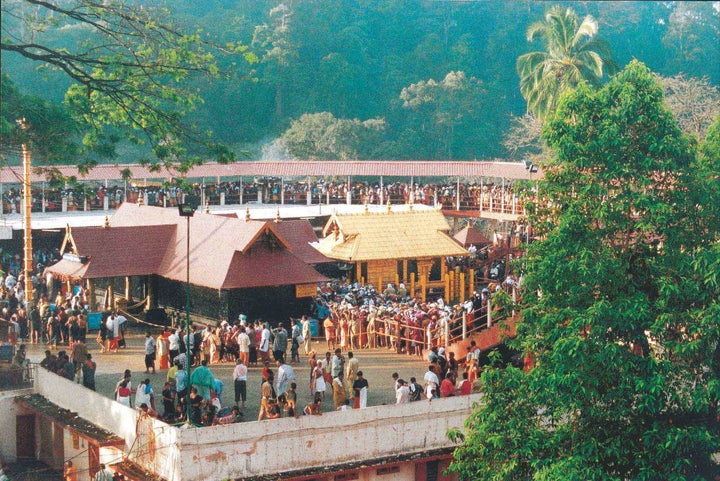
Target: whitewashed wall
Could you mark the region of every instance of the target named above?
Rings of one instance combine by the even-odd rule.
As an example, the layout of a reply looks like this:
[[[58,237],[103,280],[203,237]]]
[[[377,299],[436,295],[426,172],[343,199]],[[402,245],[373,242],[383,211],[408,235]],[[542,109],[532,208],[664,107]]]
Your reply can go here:
[[[33,393],[32,389],[25,389],[23,390],[18,390],[0,391],[0,406],[2,406],[2,414],[0,417],[0,458],[6,462],[15,462],[17,454],[16,451],[17,447],[16,440],[16,416],[19,414],[25,414],[18,405],[12,399],[18,396]]]
[[[320,416],[304,416],[298,419],[286,418],[199,429],[183,430],[180,435],[182,450],[181,462],[183,479],[204,480],[217,480],[277,473],[413,453],[452,446],[446,435],[447,429],[461,427],[471,410],[472,403],[480,398],[475,395],[436,400],[431,403],[422,401],[409,404],[371,407],[366,409],[324,414]]]
[[[202,481],[221,480],[279,473],[422,452],[452,446],[446,435],[448,429],[462,427],[479,395],[466,396],[396,405],[370,407],[366,409],[307,416],[202,428],[176,428],[155,420],[138,422],[138,412],[39,368],[36,383],[36,391],[54,403],[78,413],[81,417],[123,437],[126,442],[125,452],[132,448],[129,457],[143,467],[168,479]],[[406,465],[398,475],[382,476],[383,481],[411,479],[411,465]]]
[[[179,466],[176,460],[179,453],[177,438],[178,429],[156,420],[150,420],[149,426],[145,425],[140,441],[137,443],[138,412],[107,397],[92,391],[44,369],[38,369],[35,385],[35,391],[54,403],[77,413],[80,417],[122,437],[126,441],[125,450],[128,457],[149,470],[169,479],[179,479]],[[117,456],[111,452],[115,450],[102,449],[101,454],[101,462],[118,462]],[[155,449],[150,453],[147,438],[147,429],[153,429]]]

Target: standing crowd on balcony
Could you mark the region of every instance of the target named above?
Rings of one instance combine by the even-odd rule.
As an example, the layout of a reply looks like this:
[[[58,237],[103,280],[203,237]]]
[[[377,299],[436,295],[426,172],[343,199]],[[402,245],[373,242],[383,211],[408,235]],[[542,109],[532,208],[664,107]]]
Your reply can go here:
[[[187,192],[179,186],[162,184],[157,182],[137,182],[102,184],[95,182],[78,183],[61,188],[33,186],[32,195],[32,212],[59,212],[65,210],[90,210],[115,209],[123,202],[142,202],[148,205],[174,207],[181,203],[184,192],[196,195],[209,205],[232,204],[243,204],[249,202],[261,202],[271,204],[307,204],[309,197],[312,204],[346,204],[349,197],[352,204],[399,204],[412,203],[433,206],[437,204],[446,209],[481,210],[500,213],[521,212],[522,206],[512,184],[484,183],[460,183],[446,182],[434,183],[394,182],[384,183],[364,181],[345,182],[320,179],[309,182],[294,180],[282,180],[275,178],[258,178],[247,182],[239,181],[226,181],[214,183],[193,183]],[[22,201],[22,188],[11,184],[2,194],[2,213],[20,213]]]

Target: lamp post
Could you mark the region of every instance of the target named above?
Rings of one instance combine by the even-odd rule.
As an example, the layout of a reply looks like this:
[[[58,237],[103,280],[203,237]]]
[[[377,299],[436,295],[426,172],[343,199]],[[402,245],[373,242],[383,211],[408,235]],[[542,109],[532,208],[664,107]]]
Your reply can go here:
[[[186,357],[186,395],[185,402],[186,420],[189,425],[190,421],[190,366],[191,362],[190,341],[190,245],[190,219],[193,215],[198,205],[196,196],[186,195],[184,203],[179,204],[179,215],[186,218],[186,299],[185,309],[186,319],[185,325],[186,333],[185,341]]]

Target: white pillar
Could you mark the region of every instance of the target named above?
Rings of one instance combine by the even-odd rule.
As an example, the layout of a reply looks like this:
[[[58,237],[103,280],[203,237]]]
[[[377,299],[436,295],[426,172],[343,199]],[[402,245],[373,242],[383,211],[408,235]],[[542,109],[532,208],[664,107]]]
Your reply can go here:
[[[502,181],[501,200],[501,213],[505,215],[505,178],[503,178]]]
[[[491,303],[492,293],[490,292],[488,293],[487,306],[487,326],[489,329],[492,325],[492,319],[491,314],[492,308]]]
[[[220,205],[224,206],[226,201],[225,198],[225,192],[221,192],[220,195]]]
[[[449,348],[449,322],[446,321],[444,325],[444,339],[445,341],[444,346],[446,350]]]
[[[456,210],[460,211],[460,178],[458,177],[456,185]]]

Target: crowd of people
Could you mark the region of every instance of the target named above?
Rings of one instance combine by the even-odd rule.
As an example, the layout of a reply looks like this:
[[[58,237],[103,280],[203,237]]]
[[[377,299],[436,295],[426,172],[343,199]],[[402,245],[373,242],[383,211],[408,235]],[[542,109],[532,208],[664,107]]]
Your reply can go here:
[[[368,286],[330,283],[323,285],[317,298],[316,314],[320,319],[327,351],[321,357],[312,347],[312,319],[306,316],[290,320],[289,326],[282,322],[275,325],[259,320],[251,322],[242,314],[234,324],[224,321],[217,327],[191,326],[189,335],[183,328],[167,330],[155,337],[148,332],[145,338],[145,372],[154,372],[156,360],[160,369],[168,369],[162,393],[162,415],[155,411],[154,399],[136,400],[135,405],[169,422],[182,422],[188,419],[195,425],[225,424],[243,420],[246,407],[249,368],[262,368],[261,400],[258,420],[321,414],[323,402],[332,402],[333,411],[367,407],[368,381],[364,376],[354,352],[366,348],[384,348],[421,358],[427,355],[431,365],[421,387],[413,377],[408,383],[401,379],[395,379],[398,402],[421,399],[416,392],[422,392],[427,399],[469,393],[480,369],[480,350],[473,347],[464,359],[456,359],[452,352],[445,358],[445,334],[457,335],[463,321],[470,330],[475,322],[484,322],[479,313],[484,311],[490,291],[484,290],[465,303],[450,307],[440,299],[434,302],[422,303],[410,298],[400,285],[396,290],[391,284],[381,293]],[[211,366],[220,363],[233,363],[234,405],[229,408],[221,406],[223,383],[212,374]],[[305,384],[296,376],[294,367],[301,364],[300,347],[308,360],[310,374],[306,382],[312,401],[303,408],[298,405],[298,386]],[[194,368],[189,380],[186,373],[187,362]],[[130,403],[123,395],[121,402]]]
[[[227,181],[216,183],[193,183],[189,192],[202,199],[209,205],[219,205],[223,196],[225,204],[236,204],[259,201],[272,204],[306,204],[309,195],[313,204],[346,204],[349,194],[352,204],[409,203],[432,205],[440,204],[443,208],[464,210],[507,211],[521,211],[522,206],[511,184],[477,183],[460,183],[445,182],[441,183],[419,183],[397,182],[384,183],[364,181],[342,182],[319,179],[308,183],[304,181],[283,180],[276,178],[261,178],[246,182],[236,181]],[[122,183],[108,185],[87,183],[77,187],[68,187],[60,189],[33,189],[32,196],[33,212],[60,212],[64,202],[68,210],[100,210],[106,206],[114,210],[124,201],[136,203],[141,198],[146,205],[173,207],[182,202],[183,188],[175,185]],[[2,213],[20,213],[22,199],[21,187],[11,187],[2,193]]]
[[[491,284],[472,295],[467,301],[448,306],[441,296],[430,302],[423,302],[410,296],[405,285],[401,283],[396,286],[390,282],[383,291],[375,290],[372,285],[329,283],[323,285],[316,302],[316,316],[323,319],[324,335],[329,351],[338,346],[344,349],[386,347],[397,352],[422,357],[433,347],[443,347],[446,343],[446,336],[455,341],[462,333],[463,323],[467,334],[487,324],[487,304],[493,292],[505,288],[509,289],[520,283],[510,276],[505,281]]]
[[[40,366],[73,382],[76,382],[91,390],[96,391],[95,376],[97,368],[97,364],[93,358],[92,354],[88,352],[87,345],[81,339],[71,342],[69,351],[61,350],[56,354],[50,350],[45,350],[45,357],[40,361]]]

